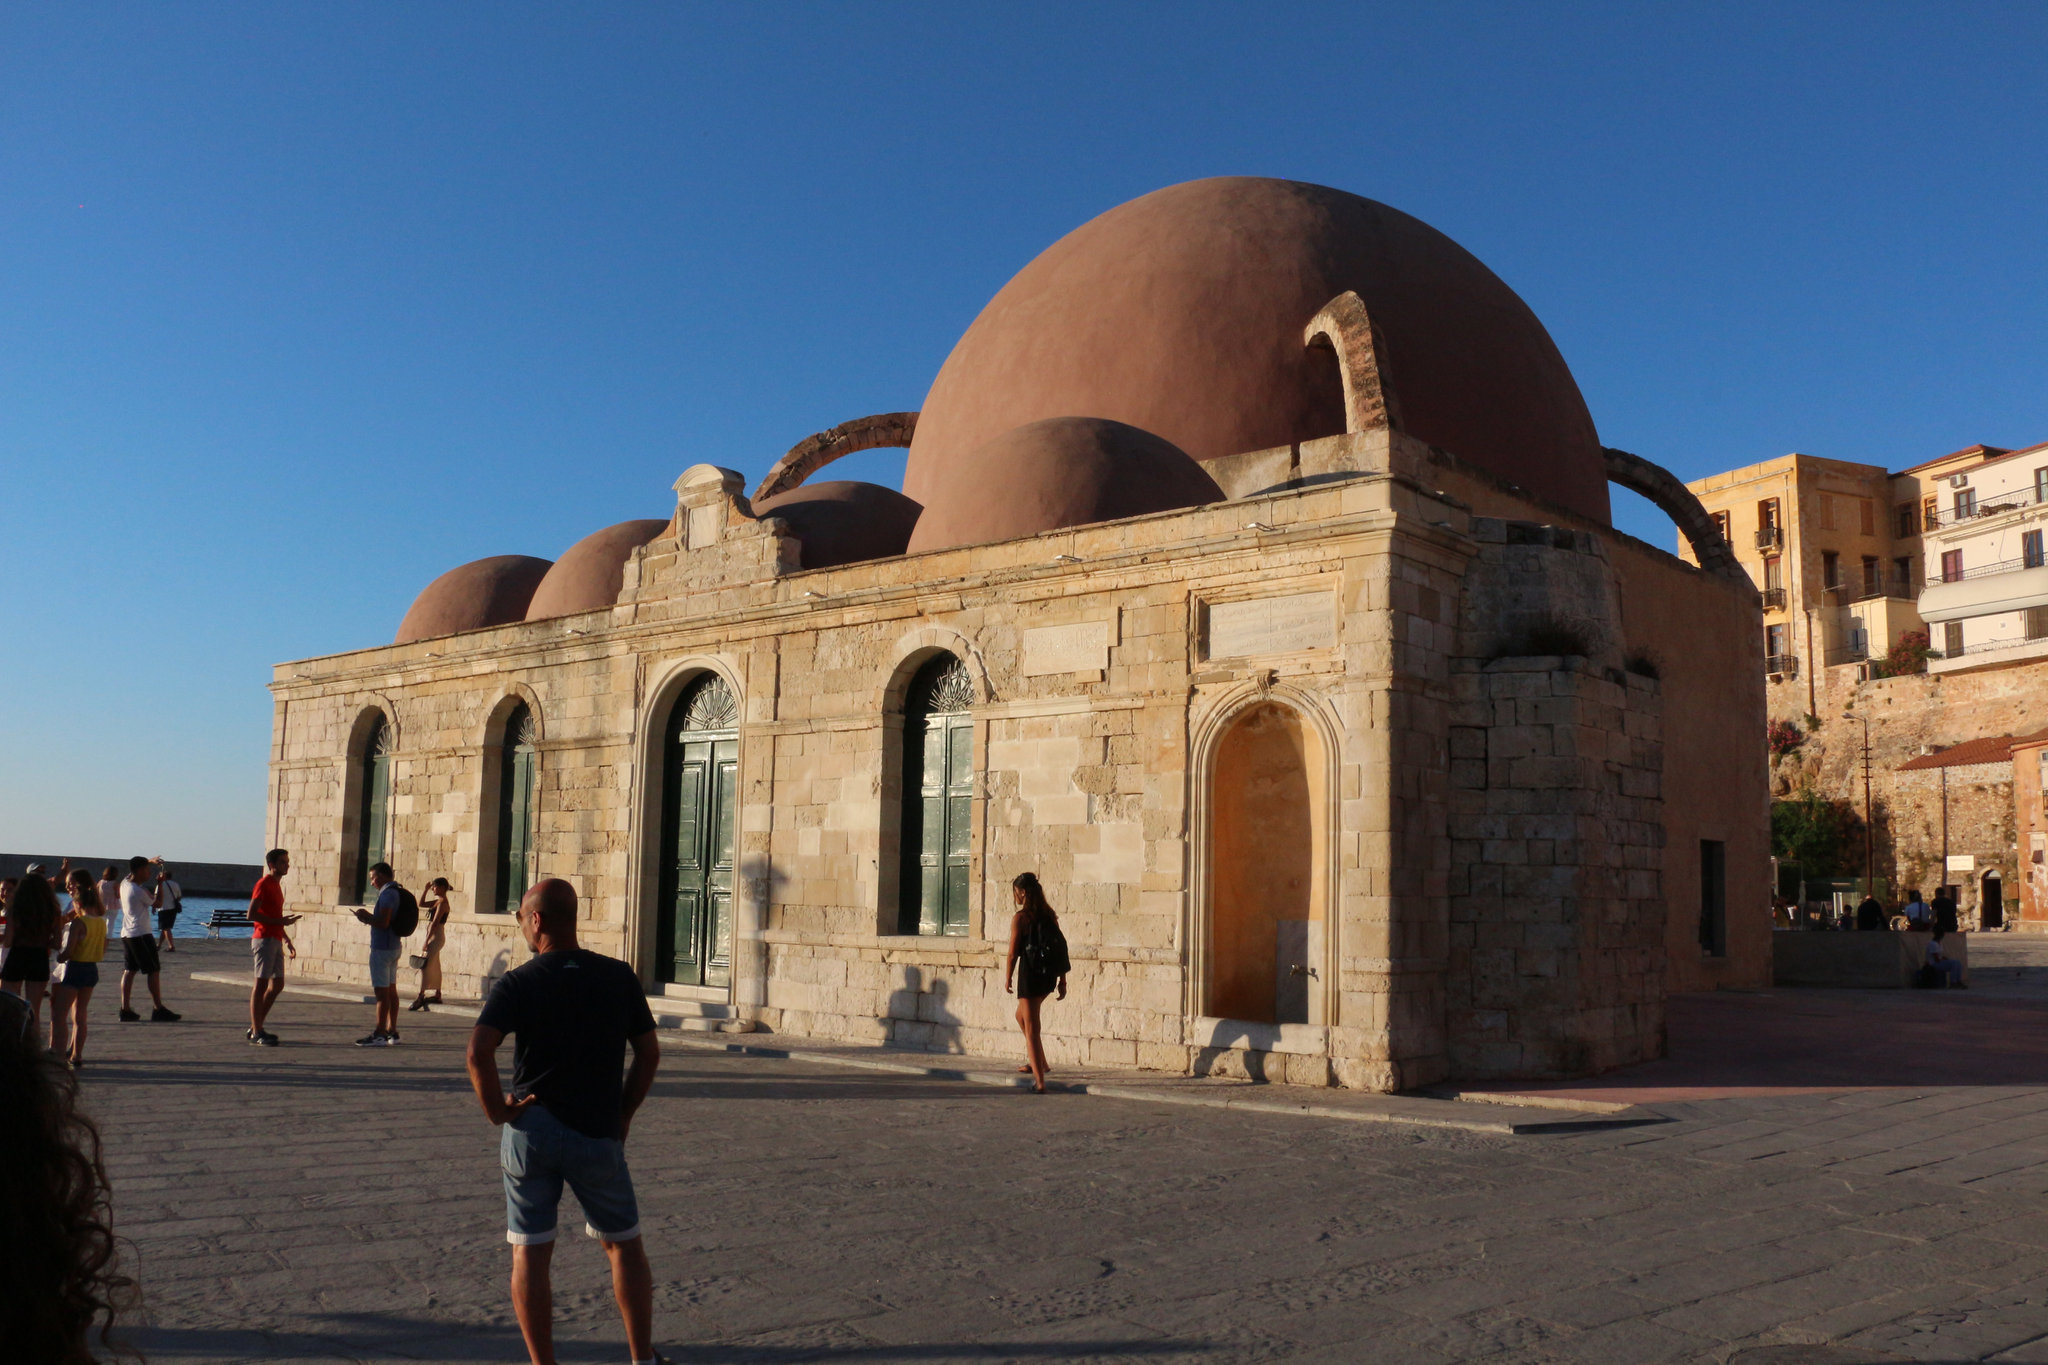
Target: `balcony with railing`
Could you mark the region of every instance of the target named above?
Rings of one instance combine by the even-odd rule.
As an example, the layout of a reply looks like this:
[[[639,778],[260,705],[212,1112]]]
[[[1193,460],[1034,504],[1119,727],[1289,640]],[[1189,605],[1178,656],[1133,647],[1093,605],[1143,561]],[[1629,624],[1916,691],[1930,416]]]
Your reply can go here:
[[[2021,558],[1963,567],[1950,571],[1945,571],[1937,581],[1943,583],[1959,582],[2001,575],[2043,566],[2044,560]]]
[[[1918,595],[1918,590],[1910,574],[1904,574],[1895,571],[1878,575],[1874,580],[1866,579],[1860,586],[1854,597],[1855,601],[1864,601],[1888,597],[1893,598],[1912,599]]]
[[[1824,585],[1823,591],[1831,604],[1840,605],[1852,602],[1861,602],[1884,598],[1915,599],[1921,590],[1910,575],[1893,571],[1870,577],[1857,577],[1850,580]]]
[[[1765,587],[1761,592],[1763,605],[1766,610],[1783,611],[1787,604],[1787,591],[1782,587]]]
[[[1870,656],[1866,644],[1852,643],[1825,651],[1824,660],[1826,666],[1833,667],[1866,661]]]
[[[1768,551],[1782,548],[1783,536],[1781,528],[1775,525],[1767,525],[1759,528],[1755,534],[1755,548],[1760,551]]]
[[[2048,489],[2036,487],[1991,496],[1980,501],[1971,498],[1959,509],[1953,502],[1947,507],[1938,507],[1922,514],[1922,531],[1929,532],[2036,506],[2048,500]]]
[[[1797,675],[1797,656],[1790,654],[1778,654],[1765,657],[1765,670],[1767,674],[1778,676],[1792,677]]]
[[[2048,564],[2029,557],[1958,568],[1925,585],[1918,600],[1921,618],[1930,624],[1972,618],[2048,605]]]
[[[2048,636],[2034,635],[2008,635],[2000,638],[1970,641],[1957,650],[1936,650],[1931,652],[1927,668],[1932,674],[1978,668],[1991,664],[2015,663],[2037,660],[2048,654]]]

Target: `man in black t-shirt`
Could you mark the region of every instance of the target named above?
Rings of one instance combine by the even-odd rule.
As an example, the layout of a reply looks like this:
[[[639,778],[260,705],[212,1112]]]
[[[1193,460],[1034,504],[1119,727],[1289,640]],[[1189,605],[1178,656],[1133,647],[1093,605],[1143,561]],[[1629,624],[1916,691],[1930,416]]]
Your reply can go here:
[[[651,1273],[639,1227],[637,1204],[622,1148],[634,1113],[649,1092],[660,1060],[654,1022],[637,976],[627,964],[578,947],[576,935],[577,895],[566,881],[548,878],[526,891],[517,920],[536,957],[498,980],[479,1017],[468,1048],[468,1073],[487,1117],[503,1127],[501,1154],[513,1259],[513,1305],[534,1363],[553,1362],[551,1268],[559,1199],[566,1181],[585,1212],[587,1231],[605,1246],[634,1362],[653,1362]],[[516,1036],[512,1092],[502,1090],[495,1053],[507,1034]],[[624,1056],[630,1046],[633,1066],[621,1079]]]

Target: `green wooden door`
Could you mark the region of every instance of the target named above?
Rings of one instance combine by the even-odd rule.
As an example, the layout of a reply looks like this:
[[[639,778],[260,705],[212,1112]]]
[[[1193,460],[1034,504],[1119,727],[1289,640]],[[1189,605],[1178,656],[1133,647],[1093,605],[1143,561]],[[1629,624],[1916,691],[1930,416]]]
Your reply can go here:
[[[391,733],[388,723],[380,719],[365,746],[358,817],[358,857],[356,871],[355,903],[367,903],[370,895],[369,870],[376,863],[387,860],[386,837],[390,793]]]
[[[948,655],[927,668],[912,685],[905,721],[905,761],[906,797],[902,832],[904,896],[900,919],[903,933],[962,935],[968,934],[973,780],[972,722],[965,708],[972,696],[964,667]]]
[[[663,884],[655,947],[657,980],[665,983],[718,986],[729,985],[731,972],[737,779],[737,737],[728,726],[738,711],[722,681],[713,677],[685,695],[677,707],[667,743],[664,776]]]

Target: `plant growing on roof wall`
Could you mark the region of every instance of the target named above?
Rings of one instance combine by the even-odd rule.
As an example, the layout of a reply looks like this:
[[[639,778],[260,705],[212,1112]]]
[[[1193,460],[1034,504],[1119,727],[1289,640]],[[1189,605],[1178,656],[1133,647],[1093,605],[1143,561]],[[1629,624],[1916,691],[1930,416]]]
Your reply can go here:
[[[1895,677],[1926,673],[1928,659],[1936,653],[1931,647],[1929,634],[1926,630],[1906,631],[1883,657],[1873,663],[1871,673],[1874,678]]]
[[[1767,723],[1767,741],[1771,755],[1776,759],[1799,748],[1805,737],[1799,727],[1793,722],[1781,719],[1773,719]]]

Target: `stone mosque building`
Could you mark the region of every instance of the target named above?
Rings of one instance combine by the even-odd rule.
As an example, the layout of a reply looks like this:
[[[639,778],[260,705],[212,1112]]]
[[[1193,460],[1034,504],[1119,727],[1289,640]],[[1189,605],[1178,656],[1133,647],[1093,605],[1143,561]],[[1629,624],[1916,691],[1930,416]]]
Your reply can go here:
[[[1007,1056],[1020,1047],[1002,977],[1014,874],[1038,872],[1073,944],[1071,996],[1045,1013],[1054,1064],[1118,1065],[1388,1090],[1446,1079],[1578,1075],[1660,1054],[1668,992],[1766,985],[1769,967],[1767,791],[1759,598],[1690,492],[1647,460],[1602,446],[1574,378],[1538,318],[1496,275],[1440,232],[1383,204],[1312,184],[1235,177],[1171,186],[1109,211],[1051,245],[990,300],[940,369],[920,411],[858,418],[797,443],[749,494],[735,471],[701,463],[680,472],[673,512],[588,533],[554,561],[509,554],[453,568],[425,588],[389,643],[276,668],[269,842],[291,848],[301,970],[365,980],[364,871],[385,858],[409,887],[446,874],[456,889],[446,956],[450,995],[474,994],[527,955],[509,912],[534,878],[565,876],[584,897],[589,945],[632,962],[670,1013],[787,1035]],[[1651,497],[1691,539],[1698,567],[1611,528],[1610,480]],[[841,454],[907,446],[903,490],[818,477]]]

